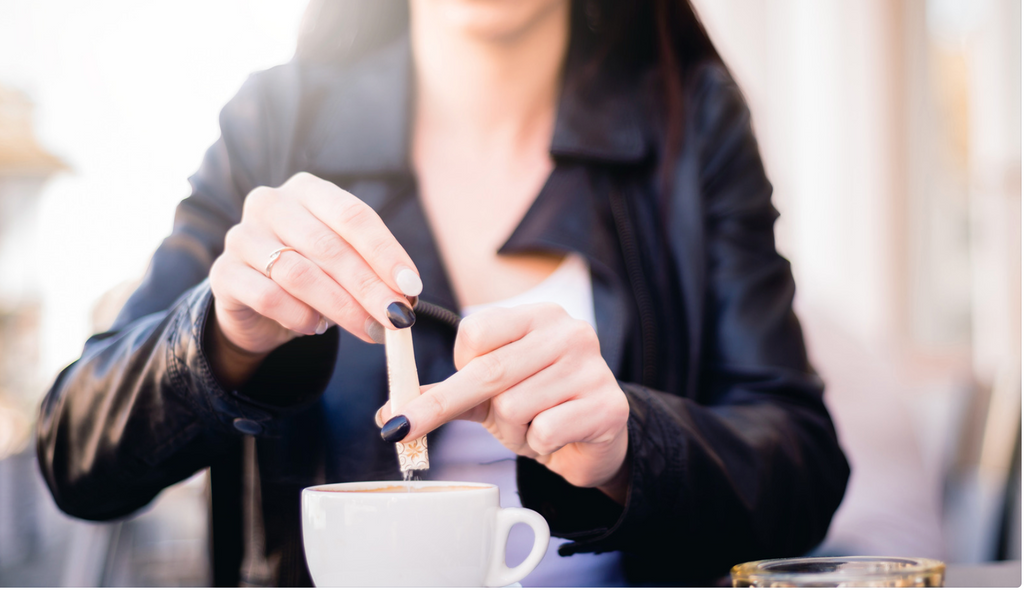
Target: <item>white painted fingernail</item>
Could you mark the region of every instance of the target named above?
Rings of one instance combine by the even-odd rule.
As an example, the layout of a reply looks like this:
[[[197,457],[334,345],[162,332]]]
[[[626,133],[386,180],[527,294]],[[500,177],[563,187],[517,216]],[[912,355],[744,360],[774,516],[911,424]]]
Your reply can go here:
[[[328,321],[325,317],[321,315],[319,319],[318,324],[315,331],[316,335],[321,335],[325,333],[328,327]]]
[[[422,281],[418,275],[412,270],[406,267],[404,267],[398,271],[395,277],[396,282],[403,294],[407,296],[417,296],[422,292],[423,286]]]

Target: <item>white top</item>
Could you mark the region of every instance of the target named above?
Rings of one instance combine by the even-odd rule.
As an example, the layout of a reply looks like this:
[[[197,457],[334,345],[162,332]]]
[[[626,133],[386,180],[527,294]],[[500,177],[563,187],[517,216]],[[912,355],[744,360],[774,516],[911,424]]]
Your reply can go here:
[[[591,279],[589,267],[585,259],[577,253],[570,253],[562,262],[547,278],[532,288],[518,295],[502,300],[484,304],[464,307],[461,314],[464,317],[488,308],[499,307],[511,307],[548,302],[553,302],[562,306],[571,317],[586,321],[596,329]]]
[[[516,489],[515,454],[505,447],[478,423],[456,420],[446,424],[436,443],[430,445],[430,479],[483,482],[498,485],[502,507],[520,507],[521,503]],[[589,267],[582,255],[573,253],[566,257],[557,269],[538,285],[514,297],[486,304],[466,307],[462,310],[463,317],[490,307],[509,307],[553,301],[562,306],[570,316],[587,322],[596,329],[591,279]],[[578,554],[565,558],[557,554],[558,546],[569,541],[552,537],[548,550],[538,567],[520,583],[524,586],[625,586],[619,565],[620,554],[616,552],[597,554]],[[518,524],[511,530],[507,552],[507,562],[511,567],[524,560],[532,545],[531,530]]]

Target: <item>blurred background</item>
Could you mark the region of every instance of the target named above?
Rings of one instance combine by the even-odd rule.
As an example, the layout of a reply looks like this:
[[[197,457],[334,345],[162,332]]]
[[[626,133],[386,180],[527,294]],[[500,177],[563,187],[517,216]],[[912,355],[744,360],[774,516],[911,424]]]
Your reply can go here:
[[[778,248],[793,264],[798,287],[797,306],[815,365],[827,382],[826,397],[854,471],[846,496],[820,553],[928,556],[956,564],[1020,558],[1021,306],[1021,5],[1019,0],[693,0],[747,98],[781,217],[776,226]],[[164,491],[154,504],[130,519],[102,524],[74,520],[57,511],[35,465],[32,426],[43,393],[58,371],[76,358],[89,334],[105,329],[144,272],[151,254],[171,228],[174,206],[189,193],[187,180],[218,135],[217,114],[250,73],[290,60],[307,0],[180,0],[174,3],[139,3],[128,0],[0,0],[0,586],[159,586],[208,584],[206,482],[202,474]]]

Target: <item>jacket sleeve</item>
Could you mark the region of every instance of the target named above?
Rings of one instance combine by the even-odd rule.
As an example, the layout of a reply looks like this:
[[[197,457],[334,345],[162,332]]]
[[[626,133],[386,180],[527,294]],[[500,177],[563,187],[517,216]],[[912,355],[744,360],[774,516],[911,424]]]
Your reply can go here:
[[[217,461],[243,433],[273,435],[280,419],[319,398],[331,374],[337,350],[337,330],[287,343],[270,355],[249,384],[228,394],[214,378],[204,352],[204,330],[214,297],[205,278],[215,258],[222,252],[225,232],[240,219],[243,199],[266,169],[266,132],[261,86],[262,74],[253,76],[221,113],[222,137],[209,149],[199,170],[190,180],[193,191],[177,208],[172,234],[157,248],[143,281],[120,312],[112,328],[87,340],[81,357],[61,372],[43,400],[36,429],[38,458],[41,470],[59,508],[72,515],[96,521],[126,515],[148,503],[164,488]],[[266,380],[280,379],[284,370],[292,381],[286,388]]]
[[[850,471],[823,400],[823,385],[808,364],[801,329],[791,307],[795,288],[789,264],[775,249],[773,225],[777,216],[752,131],[749,112],[738,90],[725,71],[714,67],[700,74],[693,99],[692,139],[679,159],[700,162],[693,191],[699,192],[703,245],[702,330],[697,395],[679,396],[631,383],[621,383],[631,407],[628,429],[631,476],[626,505],[621,508],[595,489],[577,489],[533,461],[521,458],[518,465],[521,502],[546,516],[554,534],[575,540],[561,547],[560,554],[621,550],[646,581],[672,583],[707,580],[726,574],[730,566],[744,561],[803,555],[822,540],[841,501]]]

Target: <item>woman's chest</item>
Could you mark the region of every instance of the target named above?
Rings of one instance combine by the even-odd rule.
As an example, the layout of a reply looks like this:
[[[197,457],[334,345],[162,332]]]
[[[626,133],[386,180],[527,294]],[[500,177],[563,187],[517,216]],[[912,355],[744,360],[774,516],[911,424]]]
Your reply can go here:
[[[377,181],[356,178],[336,181],[344,188],[366,200],[377,212],[416,264],[424,284],[421,302],[430,303],[456,313],[463,307],[495,302],[526,291],[547,279],[569,253],[578,253],[586,262],[592,283],[591,294],[602,354],[614,372],[622,372],[627,381],[637,359],[631,357],[639,325],[632,280],[644,286],[658,285],[659,275],[646,267],[652,264],[649,251],[634,254],[633,275],[628,271],[610,202],[613,187],[602,172],[576,162],[559,163],[529,205],[520,205],[520,212],[490,243],[446,242],[447,226],[434,226],[429,213],[429,200],[422,196],[422,183],[412,176]],[[547,262],[533,271],[533,276],[517,277],[518,288],[502,284],[508,272],[495,265],[484,275],[465,275],[466,268],[453,271],[451,264],[463,252],[473,252],[472,246],[485,246],[492,263],[528,263],[530,258]],[[632,228],[632,239],[657,243],[649,217],[634,217],[622,227]],[[684,338],[668,324],[683,312],[676,308],[654,315],[666,330],[659,338]],[[497,285],[505,289],[502,295],[475,298],[468,292],[458,293],[456,285],[483,287]],[[648,185],[625,188],[622,193],[637,205],[645,202],[644,193]],[[433,317],[418,311],[414,333],[425,332]],[[435,356],[451,357],[450,347]],[[454,341],[454,327],[449,327],[450,339]],[[417,352],[427,347],[416,341]]]
[[[549,159],[540,159],[515,166],[499,167],[485,162],[474,168],[472,164],[463,164],[456,169],[428,160],[421,164],[417,171],[419,198],[458,303],[463,306],[495,302],[522,293],[548,277],[559,265],[564,255],[541,251],[516,254],[500,254],[499,251],[530,209],[551,173],[553,166]]]

